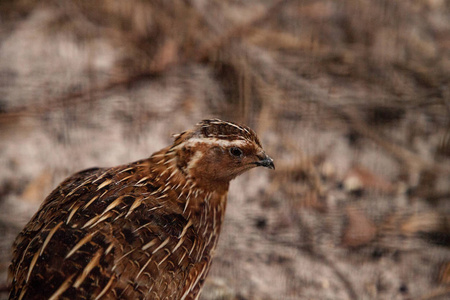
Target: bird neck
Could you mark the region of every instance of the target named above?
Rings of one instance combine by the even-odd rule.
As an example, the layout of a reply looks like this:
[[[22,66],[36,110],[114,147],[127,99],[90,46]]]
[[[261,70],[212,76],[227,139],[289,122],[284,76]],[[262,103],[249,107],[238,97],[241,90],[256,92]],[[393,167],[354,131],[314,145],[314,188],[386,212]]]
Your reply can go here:
[[[161,194],[176,200],[178,206],[186,218],[197,218],[205,222],[210,217],[216,222],[221,222],[225,211],[229,182],[213,185],[209,184],[205,185],[189,175],[182,166],[185,164],[184,158],[176,151],[172,147],[167,147],[153,154],[149,159],[150,171],[155,182],[161,190]]]

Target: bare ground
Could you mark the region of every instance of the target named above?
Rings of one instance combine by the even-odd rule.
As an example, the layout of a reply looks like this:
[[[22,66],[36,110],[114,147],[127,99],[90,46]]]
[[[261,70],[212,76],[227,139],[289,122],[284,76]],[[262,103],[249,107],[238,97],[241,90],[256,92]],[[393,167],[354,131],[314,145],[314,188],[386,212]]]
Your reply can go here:
[[[276,172],[253,171],[238,178],[231,186],[226,220],[217,255],[201,299],[448,299],[450,291],[450,2],[443,0],[388,1],[351,0],[338,1],[175,1],[171,2],[49,1],[44,4],[30,0],[0,2],[0,234],[0,285],[5,286],[11,243],[45,197],[62,179],[80,169],[97,166],[111,166],[143,158],[171,142],[171,134],[188,128],[203,118],[218,117],[247,124],[258,132],[267,151],[275,160]]]

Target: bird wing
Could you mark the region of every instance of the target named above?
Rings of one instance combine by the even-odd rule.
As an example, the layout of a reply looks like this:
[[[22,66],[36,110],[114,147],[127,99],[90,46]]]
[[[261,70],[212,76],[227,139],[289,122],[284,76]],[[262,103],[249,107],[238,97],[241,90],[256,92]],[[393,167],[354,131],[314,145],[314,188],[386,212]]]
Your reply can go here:
[[[144,298],[155,299],[168,297],[175,299],[180,298],[186,281],[193,283],[195,279],[189,270],[198,264],[191,250],[195,247],[196,233],[191,223],[183,217],[181,207],[173,207],[152,195],[152,191],[161,188],[150,183],[143,185],[142,172],[136,172],[136,166],[125,166],[109,169],[91,169],[80,172],[68,178],[55,189],[46,199],[39,210],[15,241],[13,259],[10,271],[12,282],[11,299],[32,295],[38,298],[55,299],[62,295],[81,299],[104,296],[114,298]],[[137,178],[134,174],[142,174]]]
[[[16,239],[13,248],[13,258],[9,274],[12,279],[12,289],[9,298],[14,299],[26,296],[40,298],[52,298],[74,289],[87,279],[101,278],[100,274],[106,271],[100,268],[94,268],[100,263],[105,264],[112,263],[113,257],[105,251],[105,242],[97,230],[84,230],[80,222],[83,206],[88,203],[93,191],[96,187],[92,182],[105,173],[105,169],[94,168],[82,171],[71,176],[58,186],[45,200],[39,210]],[[96,282],[97,290],[101,290],[101,285],[106,285],[108,281],[105,275],[105,279]],[[80,298],[89,297],[87,292],[80,294]]]

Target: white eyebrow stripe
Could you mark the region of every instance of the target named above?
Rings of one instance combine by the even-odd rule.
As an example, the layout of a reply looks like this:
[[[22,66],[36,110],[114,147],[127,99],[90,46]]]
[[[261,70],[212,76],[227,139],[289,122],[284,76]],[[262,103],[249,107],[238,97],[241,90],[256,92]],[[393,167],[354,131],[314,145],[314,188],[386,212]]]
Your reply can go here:
[[[191,138],[185,142],[183,146],[193,146],[200,143],[212,145],[217,145],[223,147],[228,147],[232,146],[241,147],[251,144],[248,140],[244,139],[238,140],[231,140],[233,141],[214,138]]]

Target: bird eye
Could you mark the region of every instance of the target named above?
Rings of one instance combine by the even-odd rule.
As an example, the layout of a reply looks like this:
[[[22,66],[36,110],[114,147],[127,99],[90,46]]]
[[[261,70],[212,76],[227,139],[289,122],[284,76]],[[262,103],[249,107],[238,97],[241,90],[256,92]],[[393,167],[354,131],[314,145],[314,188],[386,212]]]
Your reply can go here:
[[[236,157],[241,157],[243,154],[242,150],[240,148],[236,147],[231,147],[229,151],[230,151],[230,154]]]

